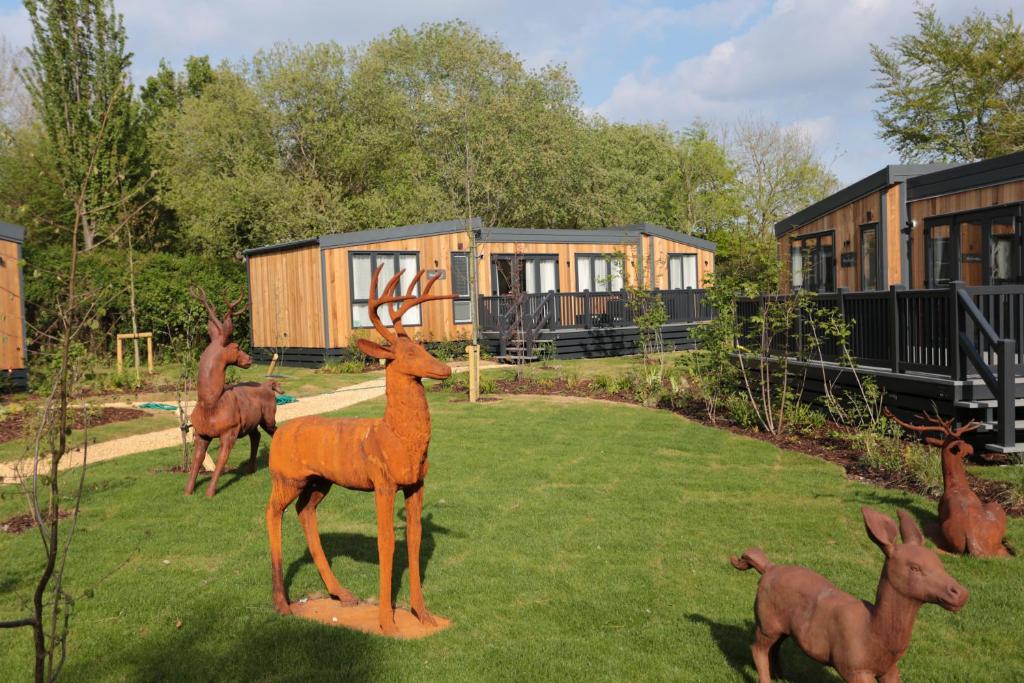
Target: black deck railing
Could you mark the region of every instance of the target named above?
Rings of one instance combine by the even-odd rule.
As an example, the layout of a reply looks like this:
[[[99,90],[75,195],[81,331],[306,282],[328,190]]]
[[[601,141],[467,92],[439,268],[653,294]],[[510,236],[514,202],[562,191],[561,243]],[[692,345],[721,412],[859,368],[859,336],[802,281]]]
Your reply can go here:
[[[628,292],[553,292],[523,295],[522,319],[543,320],[541,329],[552,330],[610,328],[635,326],[634,315],[639,306],[631,305]],[[663,301],[668,317],[667,323],[690,323],[710,320],[714,313],[707,303],[705,290],[699,289],[681,290],[654,290],[649,292]],[[501,332],[507,328],[513,316],[515,306],[510,296],[484,296],[479,299],[479,324],[481,330]]]
[[[999,443],[1009,446],[1015,441],[1015,376],[1024,373],[1024,285],[1006,285],[971,287],[955,281],[948,288],[909,290],[894,285],[889,291],[848,293],[842,290],[810,296],[813,307],[835,309],[851,331],[845,346],[852,361],[861,366],[884,368],[896,373],[921,372],[945,375],[956,381],[979,376],[998,401]],[[769,341],[771,354],[808,357],[814,360],[839,361],[842,351],[835,339],[823,339],[809,323],[810,311],[797,310],[791,318],[792,326],[785,334],[773,334]],[[762,313],[770,301],[789,298],[785,295],[745,298],[737,300],[737,314],[741,327],[741,343],[747,346],[758,343],[758,328],[750,322]]]

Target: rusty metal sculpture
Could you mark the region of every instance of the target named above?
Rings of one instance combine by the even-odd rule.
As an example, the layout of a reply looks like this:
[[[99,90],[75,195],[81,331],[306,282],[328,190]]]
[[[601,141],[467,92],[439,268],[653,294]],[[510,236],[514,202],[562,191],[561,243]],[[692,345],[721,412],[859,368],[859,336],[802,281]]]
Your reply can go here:
[[[739,570],[755,569],[761,574],[755,604],[755,641],[751,649],[760,683],[766,683],[779,674],[778,651],[784,639],[789,636],[811,658],[835,668],[844,680],[858,682],[874,681],[895,682],[899,680],[898,662],[908,648],[918,609],[925,603],[937,604],[950,611],[958,611],[968,600],[968,591],[947,574],[938,556],[924,545],[924,535],[906,510],[899,510],[899,531],[904,543],[897,543],[897,527],[891,518],[865,506],[862,511],[867,533],[886,556],[873,605],[841,591],[819,574],[802,566],[772,564],[760,548],[749,548],[740,558],[732,557],[730,562]]]
[[[254,473],[260,438],[259,427],[272,436],[276,429],[276,393],[281,393],[280,385],[273,381],[261,383],[249,382],[225,388],[225,372],[227,367],[233,365],[244,369],[250,367],[252,360],[236,343],[229,341],[234,328],[233,315],[242,298],[227,304],[226,313],[222,321],[202,289],[195,286],[189,290],[207,309],[210,342],[199,359],[197,389],[198,399],[190,419],[195,433],[195,451],[191,470],[184,495],[192,495],[197,477],[211,442],[215,438],[220,440],[220,450],[206,493],[207,498],[215,495],[218,480],[224,469],[233,446],[238,438],[248,435],[250,440],[249,470]]]
[[[362,353],[386,361],[386,406],[383,419],[306,417],[292,420],[279,429],[270,447],[270,470],[272,491],[265,511],[271,552],[274,607],[283,615],[291,612],[282,574],[281,525],[283,511],[297,498],[296,508],[310,554],[330,595],[346,605],[356,605],[359,599],[337,581],[324,554],[318,531],[316,509],[334,483],[350,490],[374,492],[376,503],[379,567],[379,629],[387,635],[397,635],[391,594],[392,568],[395,539],[393,524],[395,495],[402,490],[405,500],[411,607],[420,624],[432,626],[437,622],[425,607],[419,568],[424,481],[432,424],[421,378],[445,379],[452,370],[406,334],[400,318],[412,308],[428,301],[454,298],[450,295],[429,295],[438,275],[428,280],[421,295],[413,295],[425,271],[417,273],[404,296],[396,293],[403,270],[394,275],[384,288],[382,296],[376,295],[381,266],[372,276],[367,311],[374,328],[389,343],[386,347],[362,338],[357,342]],[[377,309],[387,303],[394,332],[381,323]]]
[[[942,437],[926,436],[924,441],[941,449],[943,480],[943,493],[939,502],[939,525],[943,550],[980,557],[1008,557],[1009,553],[1003,542],[1007,524],[1007,516],[1001,506],[995,502],[983,503],[970,488],[963,460],[973,454],[973,447],[962,438],[964,434],[978,428],[980,423],[972,421],[959,428],[953,429],[952,419],[944,420],[926,413],[916,416],[929,424],[915,425],[902,421],[887,411],[887,416],[908,431],[923,433],[938,432]]]

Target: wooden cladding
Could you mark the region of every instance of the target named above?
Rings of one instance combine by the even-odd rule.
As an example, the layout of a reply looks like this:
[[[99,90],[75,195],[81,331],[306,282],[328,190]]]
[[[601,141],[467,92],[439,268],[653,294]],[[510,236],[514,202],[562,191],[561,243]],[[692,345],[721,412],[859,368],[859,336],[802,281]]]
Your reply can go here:
[[[0,240],[0,258],[3,262],[0,266],[0,371],[25,368],[24,329],[20,266],[18,243]]]
[[[271,348],[285,347],[306,348],[324,348],[323,297],[319,246],[313,246],[250,256],[248,262],[253,346]]]

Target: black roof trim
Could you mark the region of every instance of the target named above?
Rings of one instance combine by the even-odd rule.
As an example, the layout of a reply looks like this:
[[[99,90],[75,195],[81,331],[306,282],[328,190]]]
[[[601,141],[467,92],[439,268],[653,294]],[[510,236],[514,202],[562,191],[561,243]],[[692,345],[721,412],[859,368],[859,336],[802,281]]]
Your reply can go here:
[[[1016,180],[1024,180],[1024,151],[1022,151],[973,163],[966,164],[916,177],[907,183],[907,200],[911,201],[983,187]]]
[[[789,232],[864,196],[893,184],[899,183],[923,174],[949,168],[949,164],[911,164],[907,165],[889,165],[870,175],[856,182],[776,223],[774,230],[777,238]]]
[[[510,242],[571,243],[590,244],[627,242],[636,239],[642,234],[650,234],[679,243],[714,252],[717,246],[710,241],[651,224],[642,224],[602,229],[570,229],[482,227],[480,218],[472,218],[471,223],[472,229],[477,230],[480,241],[493,243]],[[465,230],[465,220],[459,219],[450,221],[341,233],[249,249],[243,252],[245,256],[292,249],[318,244],[322,249],[357,246],[389,241],[415,238],[459,232]]]
[[[0,239],[20,243],[24,243],[25,229],[21,226],[0,221]]]

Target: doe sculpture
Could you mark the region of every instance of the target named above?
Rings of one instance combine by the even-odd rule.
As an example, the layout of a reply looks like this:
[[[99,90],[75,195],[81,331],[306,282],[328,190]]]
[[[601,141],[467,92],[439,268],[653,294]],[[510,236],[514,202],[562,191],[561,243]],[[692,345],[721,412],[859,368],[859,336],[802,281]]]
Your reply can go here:
[[[811,658],[835,668],[845,681],[860,683],[879,680],[885,683],[897,683],[900,679],[898,663],[907,649],[918,610],[923,603],[937,604],[950,611],[958,611],[967,601],[969,591],[947,574],[937,555],[925,546],[922,532],[908,512],[899,509],[899,530],[903,543],[897,543],[897,527],[891,518],[865,506],[862,513],[868,535],[886,555],[873,604],[843,592],[817,573],[802,566],[773,564],[760,548],[747,549],[740,558],[731,557],[733,566],[741,570],[756,569],[761,575],[755,601],[755,641],[751,648],[760,683],[768,683],[779,674],[778,652],[783,641],[789,636]]]
[[[370,321],[388,346],[363,339],[357,340],[361,352],[386,362],[386,407],[382,418],[330,418],[315,416],[294,419],[280,427],[271,444],[269,465],[272,490],[265,510],[272,565],[273,606],[283,615],[291,612],[282,573],[281,526],[283,512],[294,500],[309,552],[329,593],[344,604],[355,605],[359,600],[337,581],[324,554],[318,530],[316,509],[333,485],[375,494],[379,567],[379,628],[385,635],[397,635],[391,591],[394,544],[394,500],[398,491],[404,493],[411,609],[422,625],[435,626],[436,621],[426,608],[422,592],[420,571],[421,515],[432,421],[421,378],[445,379],[451,375],[450,367],[437,359],[405,333],[401,317],[414,307],[428,301],[450,299],[454,296],[429,294],[439,276],[431,277],[420,295],[413,295],[425,271],[419,271],[403,296],[398,289],[403,270],[391,277],[378,297],[377,284],[382,267],[376,268],[371,281],[367,308]],[[394,331],[389,330],[380,320],[378,309],[387,304]]]

